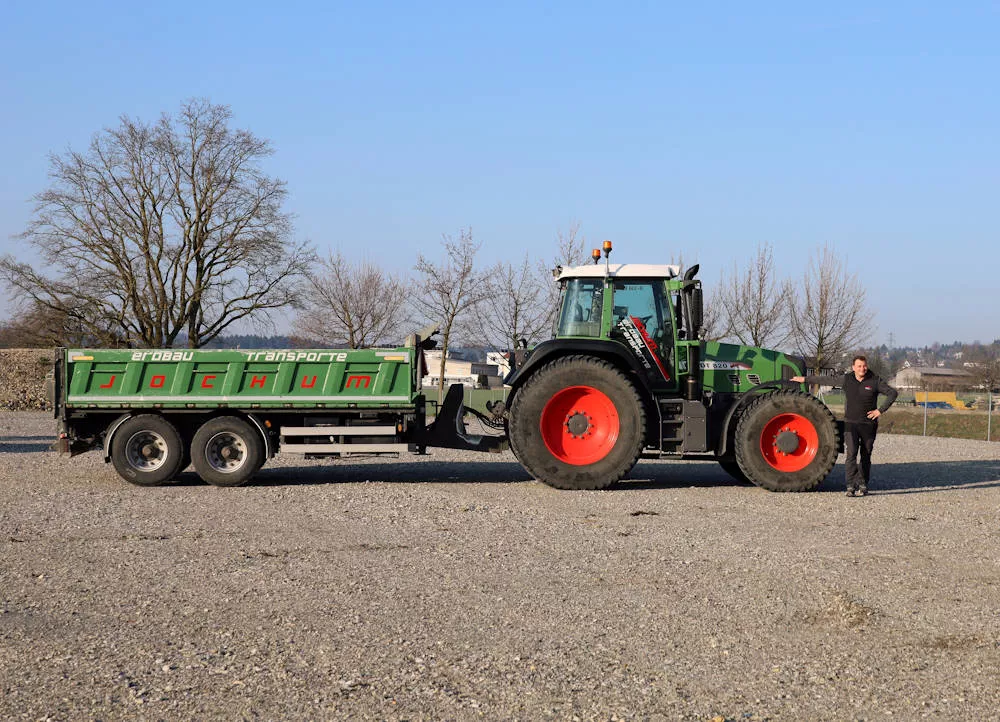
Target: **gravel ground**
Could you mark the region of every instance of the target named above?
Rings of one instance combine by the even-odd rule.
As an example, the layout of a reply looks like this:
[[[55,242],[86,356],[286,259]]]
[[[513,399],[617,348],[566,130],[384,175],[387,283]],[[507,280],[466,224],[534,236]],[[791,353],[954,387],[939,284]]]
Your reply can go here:
[[[641,462],[622,486],[606,492],[560,492],[529,480],[511,456],[448,452],[396,460],[306,462],[293,457],[268,463],[253,485],[230,490],[206,486],[189,472],[169,487],[141,488],[125,484],[95,452],[71,460],[48,452],[53,420],[38,411],[0,413],[0,719],[540,719],[987,719],[1000,710],[1000,539],[995,530],[1000,498],[1000,446],[983,442],[883,435],[878,441],[873,495],[845,498],[841,464],[818,493],[776,494],[734,483],[716,464]]]
[[[0,349],[0,410],[42,410],[50,408],[46,395],[45,376],[51,368],[54,356],[54,349]]]

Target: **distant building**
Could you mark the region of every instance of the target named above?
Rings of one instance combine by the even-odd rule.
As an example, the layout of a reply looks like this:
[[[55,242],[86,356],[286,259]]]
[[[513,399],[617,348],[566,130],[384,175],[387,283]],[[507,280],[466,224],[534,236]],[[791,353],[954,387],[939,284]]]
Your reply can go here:
[[[471,361],[454,358],[449,355],[445,360],[444,379],[445,385],[462,384],[471,388],[483,385],[490,385],[490,377],[498,377],[498,367],[494,364]],[[428,350],[424,352],[428,375],[423,378],[423,386],[433,386],[438,384],[439,380],[441,357],[441,350]],[[486,384],[481,384],[481,377],[486,377]]]
[[[958,388],[967,388],[973,380],[972,374],[962,369],[953,369],[934,366],[912,366],[901,369],[889,383],[898,389],[952,390]]]
[[[502,378],[506,376],[510,371],[510,365],[509,352],[491,351],[487,353],[487,363],[496,366],[498,371],[498,375]]]

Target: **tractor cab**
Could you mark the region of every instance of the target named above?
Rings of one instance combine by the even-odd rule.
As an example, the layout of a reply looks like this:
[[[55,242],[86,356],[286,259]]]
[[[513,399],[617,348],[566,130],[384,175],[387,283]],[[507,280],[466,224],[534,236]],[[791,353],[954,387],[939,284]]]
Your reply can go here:
[[[555,336],[559,340],[588,339],[618,342],[628,348],[647,371],[647,382],[654,388],[677,389],[680,376],[687,375],[690,367],[685,344],[698,342],[696,324],[700,324],[700,283],[691,279],[698,268],[693,266],[684,279],[680,279],[681,267],[677,265],[629,264],[600,264],[596,264],[558,269],[556,277],[561,286],[561,301]],[[695,297],[689,292],[695,288],[699,291]]]

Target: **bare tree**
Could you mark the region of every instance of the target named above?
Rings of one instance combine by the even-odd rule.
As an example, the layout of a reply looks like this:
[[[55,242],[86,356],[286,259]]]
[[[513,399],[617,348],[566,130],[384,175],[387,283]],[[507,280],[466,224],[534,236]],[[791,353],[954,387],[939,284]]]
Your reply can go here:
[[[560,228],[556,234],[557,248],[553,266],[572,266],[586,264],[590,259],[590,253],[586,246],[586,239],[580,232],[580,223],[575,221],[570,223],[568,230],[564,233]]]
[[[976,360],[972,369],[973,383],[987,391],[992,392],[1000,390],[1000,343],[996,342],[981,346],[976,355]]]
[[[93,344],[94,339],[67,315],[43,306],[35,305],[28,308],[0,325],[0,347],[9,348],[42,348],[60,346],[84,347]]]
[[[307,246],[290,242],[290,217],[280,209],[286,195],[285,182],[265,176],[258,163],[272,152],[269,143],[244,130],[230,129],[230,108],[200,100],[184,102],[177,117],[165,115],[153,125],[122,116],[119,126],[96,134],[85,153],[72,152],[50,158],[51,187],[36,196],[35,216],[22,237],[37,250],[44,263],[41,271],[8,255],[0,260],[0,278],[22,303],[44,307],[76,324],[101,343],[121,345],[172,346],[184,332],[190,347],[202,346],[241,319],[266,320],[270,311],[297,304],[301,279],[313,256]]]
[[[866,291],[855,275],[848,273],[840,259],[827,245],[816,251],[801,279],[801,286],[795,287],[790,281],[786,286],[786,294],[789,298],[789,309],[791,338],[801,354],[813,360],[817,370],[838,362],[868,337],[872,329],[872,314],[866,307]]]
[[[556,233],[556,252],[549,266],[543,261],[539,262],[537,276],[538,281],[545,289],[544,304],[547,310],[547,316],[544,323],[544,328],[551,328],[558,312],[558,306],[560,295],[559,285],[553,281],[553,274],[558,268],[582,265],[590,262],[590,256],[586,246],[586,239],[580,232],[580,223],[575,221],[570,223],[568,230],[564,232],[560,228]]]
[[[366,348],[390,342],[399,343],[402,322],[406,321],[408,286],[402,278],[386,271],[369,261],[351,262],[344,258],[339,249],[320,262],[316,271],[309,276],[310,292],[293,325],[297,334],[332,347]]]
[[[475,258],[481,244],[473,240],[472,228],[461,230],[458,240],[445,234],[442,243],[445,253],[444,261],[435,263],[425,258],[422,254],[418,255],[417,267],[420,289],[415,298],[417,306],[427,319],[440,324],[442,354],[439,371],[439,391],[443,392],[447,352],[458,321],[479,303],[483,295],[483,282],[475,267]]]
[[[531,343],[542,339],[551,326],[551,307],[549,303],[549,286],[554,285],[550,272],[542,275],[526,253],[521,263],[517,265],[507,262],[496,263],[484,276],[481,301],[472,312],[470,327],[482,343],[498,350],[517,348],[521,339]]]
[[[703,314],[701,334],[702,339],[706,341],[721,341],[731,336],[727,323],[725,315],[722,310],[722,305],[715,295],[705,290],[703,304]]]
[[[741,343],[758,347],[775,347],[781,345],[788,337],[785,289],[775,276],[772,247],[768,244],[763,244],[758,247],[756,255],[743,270],[734,262],[731,273],[723,273],[716,300],[722,327],[726,328],[726,335],[734,337]]]

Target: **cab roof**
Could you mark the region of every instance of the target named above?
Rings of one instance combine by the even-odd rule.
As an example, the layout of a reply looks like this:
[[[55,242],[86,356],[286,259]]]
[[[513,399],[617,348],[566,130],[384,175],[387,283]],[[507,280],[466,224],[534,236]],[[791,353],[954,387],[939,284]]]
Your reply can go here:
[[[563,268],[556,279],[561,280],[572,278],[591,278],[609,276],[615,278],[661,278],[668,279],[677,277],[680,273],[681,267],[677,265],[631,264],[609,264],[606,268],[604,263],[599,263]]]

